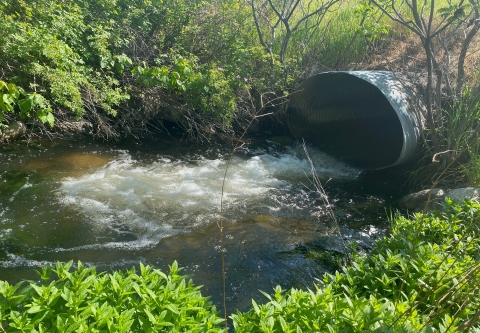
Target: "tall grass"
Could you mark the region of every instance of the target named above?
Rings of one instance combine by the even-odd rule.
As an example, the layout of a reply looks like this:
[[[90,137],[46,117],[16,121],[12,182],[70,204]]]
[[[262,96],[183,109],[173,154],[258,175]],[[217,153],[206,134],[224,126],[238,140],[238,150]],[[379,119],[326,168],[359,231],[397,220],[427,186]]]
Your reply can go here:
[[[336,3],[325,12],[308,18],[292,35],[286,53],[286,65],[284,69],[289,75],[287,82],[295,81],[313,72],[350,68],[363,61],[366,56],[371,52],[373,47],[388,34],[387,21],[379,12],[355,0],[344,0]],[[272,42],[272,50],[275,57],[279,56],[281,48],[286,32],[284,27],[280,24],[275,27],[275,37],[272,37],[270,28],[264,17],[268,17],[272,26],[279,18],[265,1],[263,16],[260,22],[263,38],[268,38],[268,42]],[[288,24],[292,27],[302,20],[309,13],[322,6],[323,0],[305,1],[301,0],[301,4],[296,9],[288,20]],[[260,7],[261,0],[256,4]]]
[[[469,159],[468,163],[461,166],[462,172],[466,175],[469,185],[472,185],[478,187],[480,186],[480,146],[475,146],[468,150]]]
[[[315,51],[321,56],[321,61],[325,66],[333,69],[350,68],[363,61],[364,57],[368,55],[370,48],[379,39],[384,38],[387,32],[385,28],[385,21],[376,13],[363,14],[357,1],[346,1],[338,8],[337,12],[329,13],[327,18],[328,24],[327,28],[323,36],[317,36],[317,40],[323,39],[323,43],[319,43],[319,49]]]
[[[411,181],[413,186],[418,187],[429,186],[434,183],[439,183],[448,187],[452,187],[460,183],[479,184],[480,176],[479,156],[480,138],[480,96],[477,91],[473,91],[466,89],[458,100],[453,98],[443,111],[444,117],[443,122],[443,126],[433,129],[436,133],[440,140],[441,151],[431,153],[426,155],[425,159],[433,158],[431,161],[427,160],[423,161],[424,165],[412,173]],[[438,179],[441,174],[443,176]]]
[[[381,16],[379,12],[363,6],[361,2],[353,0],[346,0],[337,4],[329,11],[325,15],[323,19],[322,24],[311,37],[307,50],[305,59],[304,66],[311,66],[313,62],[319,64],[322,70],[335,70],[355,67],[356,64],[364,60],[377,42],[385,38],[389,31],[387,27],[387,20]]]

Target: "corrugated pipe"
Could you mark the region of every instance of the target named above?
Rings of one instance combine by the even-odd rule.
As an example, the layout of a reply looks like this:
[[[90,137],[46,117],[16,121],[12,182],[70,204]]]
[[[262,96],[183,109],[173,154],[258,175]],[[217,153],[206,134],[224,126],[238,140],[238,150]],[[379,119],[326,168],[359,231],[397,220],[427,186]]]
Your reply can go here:
[[[406,162],[413,157],[419,145],[422,126],[422,107],[411,91],[392,72],[382,71],[351,71],[347,72],[328,72],[315,75],[305,80],[291,96],[286,112],[287,123],[293,136],[301,137],[330,154],[342,158],[352,164],[368,169],[382,169]]]

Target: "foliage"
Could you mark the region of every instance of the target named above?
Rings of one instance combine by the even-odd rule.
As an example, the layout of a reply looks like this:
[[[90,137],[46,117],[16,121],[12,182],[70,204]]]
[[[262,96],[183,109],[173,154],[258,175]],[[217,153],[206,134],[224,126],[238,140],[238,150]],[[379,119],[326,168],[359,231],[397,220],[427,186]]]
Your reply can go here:
[[[52,128],[54,124],[54,117],[49,106],[49,104],[42,95],[35,93],[26,93],[24,89],[12,83],[6,83],[0,79],[0,124],[4,121],[6,113],[17,113],[21,119],[25,119],[31,117],[31,113],[36,114],[38,119],[43,123],[48,123]]]
[[[448,315],[451,320],[464,321],[480,307],[478,288],[480,277],[478,257],[480,253],[479,224],[480,213],[478,204],[467,203],[463,206],[455,205],[449,200],[445,214],[437,212],[426,215],[419,214],[410,219],[398,217],[392,231],[391,239],[386,238],[377,242],[377,247],[366,259],[351,267],[344,270],[344,274],[331,277],[344,288],[338,288],[339,293],[347,291],[347,295],[357,295],[382,297],[409,302],[409,308],[404,310],[405,314],[416,312],[423,314],[431,325],[439,327]]]
[[[296,289],[285,292],[278,286],[273,296],[264,293],[269,300],[267,304],[259,305],[253,301],[253,309],[245,313],[236,313],[232,318],[237,332],[432,332],[455,332],[480,326],[473,320],[480,306],[479,290],[480,276],[479,258],[480,254],[480,205],[469,202],[460,205],[447,201],[446,211],[415,215],[410,219],[399,217],[395,219],[390,236],[376,241],[376,249],[365,257],[357,257],[352,265],[333,275],[326,275],[316,290],[301,291]]]
[[[168,331],[173,332],[222,332],[220,325],[223,321],[217,314],[215,307],[200,292],[186,276],[179,275],[180,269],[175,261],[171,267],[168,275],[156,269],[141,265],[138,274],[134,268],[124,273],[119,271],[108,274],[96,272],[95,268],[87,268],[79,262],[75,270],[71,271],[72,262],[64,264],[57,263],[55,268],[44,267],[39,273],[43,282],[20,283],[14,286],[0,280],[0,322],[3,332],[127,332],[135,331],[148,332]],[[56,278],[51,277],[55,274]]]
[[[421,322],[417,322],[418,318],[414,317],[406,323],[396,325],[388,331],[388,327],[395,322],[395,303],[388,300],[383,300],[372,297],[368,298],[358,297],[351,298],[344,295],[339,296],[334,293],[331,286],[319,288],[315,291],[304,291],[293,289],[285,293],[278,286],[273,297],[267,294],[264,295],[269,299],[268,303],[260,305],[252,301],[253,309],[243,314],[239,313],[232,316],[236,332],[377,332],[421,332]]]
[[[433,157],[433,163],[429,163],[412,174],[412,182],[418,185],[430,186],[433,183],[438,182],[439,176],[444,184],[454,184],[467,180],[469,184],[474,185],[478,182],[478,148],[480,144],[480,137],[479,133],[480,129],[480,96],[477,89],[473,91],[467,87],[462,93],[461,97],[457,98],[453,98],[443,111],[443,125],[435,129],[436,134],[441,151],[437,152]],[[432,155],[427,155],[426,158],[432,159]]]
[[[88,22],[88,16],[75,1],[68,1],[46,5],[38,5],[33,1],[0,1],[0,29],[5,32],[0,37],[1,48],[0,53],[0,65],[4,74],[10,81],[20,85],[33,87],[52,103],[73,112],[77,118],[85,113],[85,102],[87,98],[110,114],[115,114],[113,107],[129,98],[125,90],[120,88],[117,74],[111,69],[93,63],[97,56],[114,59],[115,56],[106,51],[107,38],[109,34],[109,24],[100,29],[100,25]]]
[[[235,99],[235,90],[243,88],[247,86],[248,79],[230,78],[225,74],[224,69],[220,67],[212,69],[204,68],[196,63],[196,57],[186,58],[180,55],[164,55],[164,59],[173,64],[170,67],[166,65],[149,67],[145,64],[136,67],[131,71],[136,77],[137,82],[148,87],[160,87],[178,95],[178,98],[182,98],[186,100],[191,107],[197,108],[208,114],[214,115],[219,122],[229,124],[236,108]],[[157,59],[156,63],[162,63],[162,59]]]
[[[161,97],[170,104],[175,100],[187,102],[187,109],[205,113],[229,124],[236,110],[236,92],[244,88],[245,84],[239,86],[235,76],[227,76],[216,72],[217,67],[223,67],[238,44],[245,44],[241,37],[252,39],[245,32],[239,36],[240,21],[246,15],[234,12],[239,6],[229,7],[234,1],[221,1],[223,13],[217,13],[218,8],[209,3],[188,0],[151,2],[139,1],[68,0],[61,3],[41,4],[31,0],[6,1],[2,0],[0,4],[0,44],[0,78],[22,86],[34,88],[52,104],[54,113],[61,109],[60,114],[86,118],[94,123],[99,131],[106,130],[105,126],[117,133],[122,132],[116,125],[113,116],[117,115],[118,110],[129,113],[136,112],[146,86],[159,88]],[[222,51],[218,52],[219,39],[229,42]],[[203,14],[213,20],[203,26]],[[196,40],[197,36],[206,35],[208,40]],[[210,47],[207,58],[203,52],[206,47]],[[238,26],[235,31],[227,29],[234,24]],[[152,119],[157,116],[158,111],[147,116]],[[242,73],[242,78],[247,78],[249,73]],[[150,105],[140,105],[146,110]]]
[[[337,62],[344,64],[363,56],[367,32],[358,38],[357,19],[352,20],[353,1],[344,6],[332,6],[337,0],[327,2],[294,0],[295,6],[279,16],[273,10],[291,2],[271,1],[271,10],[262,17],[257,16],[265,41],[262,46],[251,4],[258,10],[264,1],[242,2],[231,0],[199,1],[189,0],[140,1],[114,0],[70,0],[42,3],[32,0],[0,0],[0,79],[39,93],[47,100],[58,123],[83,118],[92,123],[96,135],[106,138],[128,135],[142,135],[147,123],[161,119],[178,121],[185,128],[228,128],[233,121],[245,116],[249,117],[268,102],[262,99],[282,96],[295,89],[299,81],[321,62],[332,67]],[[267,21],[273,18],[282,20],[271,36]],[[375,23],[374,15],[370,15],[361,29],[370,31]],[[206,121],[209,126],[194,126]],[[177,117],[169,117],[173,109]],[[15,120],[15,114],[11,114],[9,120]],[[344,20],[352,23],[345,27]]]

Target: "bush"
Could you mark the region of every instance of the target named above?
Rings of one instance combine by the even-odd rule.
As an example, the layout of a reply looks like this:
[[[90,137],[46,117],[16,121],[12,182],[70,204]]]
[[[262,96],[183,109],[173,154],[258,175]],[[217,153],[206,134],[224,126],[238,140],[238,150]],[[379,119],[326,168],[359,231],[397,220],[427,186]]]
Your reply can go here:
[[[121,127],[130,126],[135,136],[135,127],[143,128],[145,121],[161,118],[166,109],[180,106],[183,110],[198,113],[199,117],[214,118],[221,126],[230,124],[236,109],[236,92],[246,87],[233,75],[227,75],[218,71],[218,67],[223,67],[247,34],[238,35],[239,29],[226,34],[222,32],[231,24],[240,27],[237,21],[244,17],[247,12],[237,13],[234,8],[229,9],[227,0],[221,2],[229,16],[218,22],[222,16],[215,7],[206,2],[198,2],[189,0],[157,2],[140,1],[68,0],[52,5],[43,5],[31,0],[0,0],[0,79],[39,93],[50,103],[53,115],[60,121],[76,119],[83,117],[92,122],[98,136],[115,138],[130,132]],[[156,87],[152,94],[156,97],[153,103],[144,98],[149,94],[146,88]],[[204,25],[200,18],[204,14],[216,22]],[[206,45],[205,40],[195,40],[199,35],[206,36],[210,44]],[[207,46],[210,57],[205,57],[202,52]],[[14,120],[17,114],[10,114],[6,122]],[[222,52],[212,45],[224,44]],[[190,31],[198,33],[191,36],[185,34]]]
[[[273,297],[266,295],[270,302],[260,306],[253,302],[253,309],[244,313],[238,313],[232,316],[236,332],[457,332],[461,329],[473,329],[479,320],[475,316],[480,306],[479,290],[480,278],[479,258],[480,254],[480,205],[468,202],[463,205],[457,205],[448,200],[446,211],[414,216],[410,219],[399,217],[395,219],[390,236],[377,241],[375,250],[365,257],[357,257],[352,266],[344,268],[343,272],[325,276],[322,283],[314,290],[302,291],[293,289],[285,293],[278,286]]]
[[[44,268],[40,274],[43,283],[30,282],[25,287],[23,282],[13,286],[4,281],[0,281],[0,322],[5,332],[129,332],[157,332],[161,331],[176,332],[222,332],[219,326],[223,321],[217,314],[216,309],[191,281],[187,281],[185,276],[179,275],[180,269],[175,261],[171,267],[169,275],[148,266],[140,265],[139,275],[134,268],[124,273],[118,271],[110,274],[96,272],[95,268],[86,268],[79,262],[77,268],[70,272],[72,262],[65,264],[57,263],[56,269]],[[51,278],[53,274],[57,275],[55,279]]]
[[[11,83],[7,83],[1,80],[0,81],[0,129],[5,118],[9,118],[9,114],[18,115],[21,119],[25,119],[31,117],[33,112],[42,123],[48,123],[52,128],[54,124],[54,117],[49,106],[49,104],[42,95],[35,93],[26,93],[24,89]]]

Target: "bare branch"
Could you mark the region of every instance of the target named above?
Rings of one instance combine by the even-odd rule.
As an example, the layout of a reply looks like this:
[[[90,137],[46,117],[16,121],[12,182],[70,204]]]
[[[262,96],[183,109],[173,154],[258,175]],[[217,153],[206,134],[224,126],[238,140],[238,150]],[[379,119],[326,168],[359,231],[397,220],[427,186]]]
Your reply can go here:
[[[250,2],[251,4],[252,12],[254,19],[254,21],[259,39],[260,42],[262,46],[264,46],[268,51],[268,47],[263,38],[263,33],[261,32],[259,20],[256,14],[257,11],[254,4],[254,0],[251,0]]]
[[[428,30],[425,23],[423,19],[419,14],[418,9],[418,5],[417,0],[412,0],[412,5],[411,9],[414,19],[415,23],[419,30],[420,31],[427,37],[427,32]]]
[[[325,4],[324,4],[316,10],[310,14],[303,17],[295,26],[292,30],[292,32],[296,31],[303,23],[304,21],[308,19],[308,18],[321,13],[327,10],[332,7],[335,3],[339,2],[339,0],[330,0],[330,1]]]
[[[285,70],[286,62],[286,56],[289,43],[292,36],[300,27],[307,26],[305,30],[309,31],[308,22],[313,17],[317,17],[317,26],[323,20],[325,12],[331,8],[336,3],[341,0],[329,0],[321,3],[316,9],[311,8],[315,2],[312,0],[305,6],[302,0],[284,0],[279,4],[272,0],[266,0],[263,4],[268,4],[269,9],[273,12],[277,19],[276,23],[272,25],[268,18],[268,14],[264,14],[264,19],[268,22],[271,28],[269,37],[270,43],[267,42],[266,37],[262,30],[260,22],[261,19],[260,14],[255,7],[255,0],[250,0],[250,3],[254,17],[257,32],[261,36],[261,43],[271,55],[273,64],[273,45],[280,45],[280,50],[279,54],[280,60]],[[281,37],[277,37],[277,30],[280,30],[282,33]],[[301,13],[300,18],[294,13]],[[307,31],[307,36],[309,36]]]
[[[458,59],[458,67],[457,81],[456,88],[459,92],[463,90],[463,86],[465,81],[465,70],[464,65],[466,56],[471,43],[473,39],[480,29],[480,15],[478,7],[474,0],[469,0],[473,7],[474,11],[473,26],[467,35],[465,39],[462,44],[461,50]]]
[[[371,1],[375,6],[381,10],[383,14],[384,14],[392,20],[400,24],[410,30],[414,33],[420,36],[424,36],[423,32],[421,30],[415,23],[410,20],[405,20],[400,14],[394,6],[391,7],[395,14],[395,16],[393,15],[384,7],[379,3],[375,0],[371,0]]]

